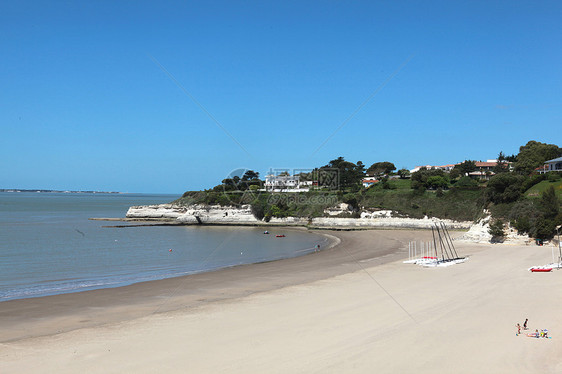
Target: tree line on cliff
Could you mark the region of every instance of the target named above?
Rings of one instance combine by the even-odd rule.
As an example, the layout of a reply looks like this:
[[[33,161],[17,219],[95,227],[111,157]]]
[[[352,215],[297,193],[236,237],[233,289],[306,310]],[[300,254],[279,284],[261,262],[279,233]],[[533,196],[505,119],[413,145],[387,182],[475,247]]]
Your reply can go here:
[[[388,209],[402,215],[417,218],[425,216],[463,220],[477,220],[485,209],[491,212],[496,234],[500,235],[507,221],[520,232],[538,238],[549,238],[553,236],[556,226],[562,224],[562,210],[559,196],[562,191],[562,177],[560,172],[538,173],[537,169],[548,160],[562,156],[562,149],[556,145],[530,141],[521,147],[517,155],[506,156],[503,152],[499,152],[497,164],[486,180],[472,179],[469,174],[477,169],[475,160],[465,160],[449,171],[422,168],[411,174],[405,169],[396,170],[395,164],[388,161],[378,161],[367,167],[360,161],[354,163],[339,157],[320,167],[299,174],[300,181],[315,181],[315,187],[307,192],[297,193],[302,199],[285,199],[282,194],[263,191],[264,182],[257,171],[247,170],[241,175],[236,175],[223,179],[219,185],[204,191],[188,191],[176,202],[182,204],[192,204],[196,203],[226,205],[250,204],[257,218],[266,220],[272,217],[316,217],[324,215],[324,210],[338,203],[346,203],[351,209],[343,215],[358,217],[361,211],[371,209]],[[338,175],[338,185],[334,190],[333,179],[323,177],[334,170]],[[379,182],[365,188],[361,182],[367,176]],[[540,187],[538,194],[529,196],[529,191],[535,186]]]

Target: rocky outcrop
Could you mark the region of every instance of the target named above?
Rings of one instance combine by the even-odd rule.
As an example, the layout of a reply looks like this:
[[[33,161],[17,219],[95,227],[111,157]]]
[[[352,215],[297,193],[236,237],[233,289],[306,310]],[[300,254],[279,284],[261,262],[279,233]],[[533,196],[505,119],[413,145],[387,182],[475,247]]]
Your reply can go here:
[[[130,207],[126,215],[126,219],[153,220],[168,220],[186,224],[215,223],[260,223],[252,214],[250,205],[238,207],[229,207],[201,205],[186,206],[182,206],[170,204],[163,204],[159,205],[135,206]]]
[[[467,232],[461,236],[454,240],[475,243],[493,243],[492,236],[489,232],[489,228],[491,217],[487,216],[471,226]],[[533,242],[533,239],[529,238],[528,235],[521,235],[508,224],[505,230],[506,235],[501,242],[507,244],[528,245]]]
[[[345,213],[351,213],[352,210],[349,204],[343,203],[341,203],[337,205],[336,206],[324,209],[324,214],[328,216],[337,216],[341,215]]]
[[[186,208],[185,212],[177,218],[177,221],[182,223],[207,224],[256,224],[260,222],[256,219],[252,213],[250,205],[243,205],[239,207],[227,207],[215,205],[205,206],[207,205],[194,205]]]
[[[384,216],[386,217],[370,216],[367,216],[359,218],[341,218],[325,217],[313,218],[311,226],[322,228],[388,228],[411,229],[431,229],[434,225],[434,220],[427,218],[421,219],[394,217]],[[448,220],[443,220],[443,221],[449,229],[468,229],[472,222],[460,222]]]
[[[130,208],[127,213],[127,219],[142,219],[146,220],[155,219],[167,219],[178,223],[189,224],[225,224],[307,226],[321,228],[392,228],[415,229],[430,229],[433,225],[434,220],[428,218],[420,219],[392,217],[392,211],[363,212],[359,218],[335,217],[319,217],[310,219],[297,217],[273,218],[268,222],[256,219],[251,210],[251,205],[243,205],[238,207],[232,206],[204,205],[180,206],[168,204],[161,205],[137,206]],[[447,227],[453,229],[468,229],[472,222],[461,222],[445,220]],[[338,207],[343,209],[347,207]]]
[[[127,212],[126,217],[130,219],[155,220],[160,220],[164,219],[171,220],[175,220],[185,213],[186,210],[185,207],[169,204],[161,204],[159,205],[135,206],[130,207]]]
[[[281,218],[271,218],[268,222],[256,219],[252,212],[250,205],[235,206],[201,205],[183,206],[167,204],[130,207],[126,216],[128,220],[146,220],[165,221],[183,224],[265,225],[294,226],[306,226],[316,228],[349,229],[387,228],[400,229],[431,229],[434,225],[435,220],[427,217],[419,219],[400,217],[393,217],[393,212],[388,210],[368,211],[363,211],[357,219],[349,217],[351,211],[348,205],[343,203],[325,211],[326,217],[308,218],[291,217]],[[489,232],[489,225],[490,217],[488,216],[477,223],[462,221],[442,220],[449,229],[469,230],[455,240],[474,243],[492,243],[492,236]],[[520,235],[507,224],[506,235],[502,243],[511,244],[529,244],[534,241],[526,235]]]

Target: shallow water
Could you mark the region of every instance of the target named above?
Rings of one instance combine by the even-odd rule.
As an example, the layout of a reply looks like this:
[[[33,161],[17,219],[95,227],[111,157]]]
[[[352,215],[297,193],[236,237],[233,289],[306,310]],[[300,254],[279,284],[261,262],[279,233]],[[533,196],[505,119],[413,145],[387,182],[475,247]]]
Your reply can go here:
[[[302,231],[272,228],[269,235],[263,235],[263,228],[245,227],[175,226],[155,226],[120,228],[101,227],[119,223],[113,222],[87,220],[91,217],[124,217],[129,206],[171,202],[179,196],[171,195],[121,194],[18,193],[0,193],[0,301],[120,286],[145,281],[178,276],[238,265],[298,256],[313,251],[316,244],[325,245],[329,242],[325,237]],[[285,234],[286,238],[276,238],[274,234]]]

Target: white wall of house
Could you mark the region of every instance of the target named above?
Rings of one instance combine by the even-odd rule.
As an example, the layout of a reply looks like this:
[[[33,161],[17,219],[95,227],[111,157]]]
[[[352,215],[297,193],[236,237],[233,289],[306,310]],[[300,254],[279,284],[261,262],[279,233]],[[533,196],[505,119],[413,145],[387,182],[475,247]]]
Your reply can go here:
[[[299,189],[300,185],[299,181],[301,177],[297,176],[284,176],[268,175],[265,180],[265,184],[266,190],[272,190],[275,192],[279,192],[284,190],[295,189]]]
[[[545,164],[546,166],[547,164],[547,170],[550,171],[562,171],[562,157],[560,157],[558,158],[546,161]]]

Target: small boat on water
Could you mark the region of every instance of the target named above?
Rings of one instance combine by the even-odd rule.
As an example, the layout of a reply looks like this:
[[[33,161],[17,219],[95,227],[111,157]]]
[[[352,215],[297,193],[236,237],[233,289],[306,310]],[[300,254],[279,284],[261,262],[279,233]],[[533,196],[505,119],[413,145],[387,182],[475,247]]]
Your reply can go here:
[[[267,230],[262,233],[264,234],[269,234],[269,230],[268,232]]]
[[[285,237],[285,235],[283,234],[279,235],[276,235],[276,237]]]

